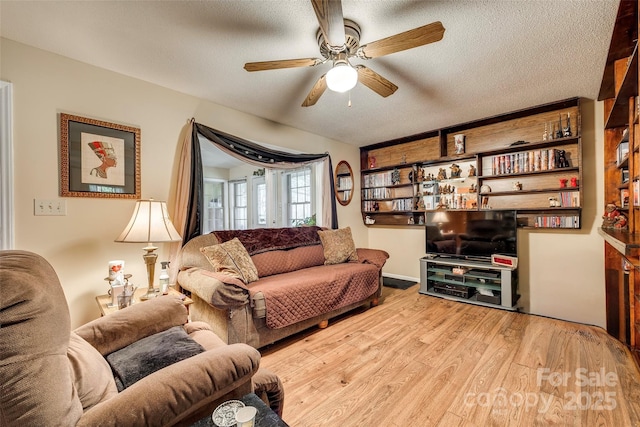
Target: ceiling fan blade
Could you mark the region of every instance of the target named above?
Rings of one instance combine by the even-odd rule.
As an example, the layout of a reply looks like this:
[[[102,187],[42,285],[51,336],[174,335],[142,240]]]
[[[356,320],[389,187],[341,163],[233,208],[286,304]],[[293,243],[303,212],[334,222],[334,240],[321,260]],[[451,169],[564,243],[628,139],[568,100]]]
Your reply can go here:
[[[334,48],[342,48],[345,44],[345,37],[344,21],[341,0],[311,0],[315,12],[322,32],[327,45]]]
[[[355,66],[358,73],[358,81],[381,96],[386,97],[393,94],[398,88],[396,85],[372,70],[362,65]]]
[[[304,107],[315,105],[315,104],[325,91],[327,87],[325,74],[318,79],[314,86],[309,93],[302,105]]]
[[[373,42],[363,45],[358,50],[358,56],[364,59],[370,59],[417,47],[439,41],[443,38],[445,29],[439,20],[430,24],[410,30]]]
[[[313,66],[323,63],[324,61],[317,58],[304,58],[302,59],[280,60],[273,61],[253,62],[247,63],[244,65],[244,69],[249,72],[278,69]]]

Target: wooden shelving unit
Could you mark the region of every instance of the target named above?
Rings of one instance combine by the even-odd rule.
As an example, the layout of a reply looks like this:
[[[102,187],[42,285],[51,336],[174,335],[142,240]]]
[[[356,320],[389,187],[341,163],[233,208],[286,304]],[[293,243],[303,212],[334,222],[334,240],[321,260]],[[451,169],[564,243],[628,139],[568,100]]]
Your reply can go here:
[[[604,131],[605,203],[614,204],[628,218],[627,229],[600,229],[605,248],[605,275],[607,332],[629,346],[636,360],[640,365],[640,175],[640,150],[638,120],[638,90],[639,86],[638,61],[638,1],[620,1],[598,100],[604,101]],[[622,155],[619,146],[628,139],[628,154]],[[628,191],[629,203],[623,207],[622,190]]]
[[[582,193],[582,156],[579,99],[573,98],[450,127],[372,145],[361,148],[362,213],[366,225],[422,225],[428,211],[439,209],[491,210],[517,210],[520,226],[542,228],[580,228]],[[465,153],[456,154],[455,135],[465,135]],[[461,168],[460,182],[457,177],[451,178],[450,171],[454,165]],[[433,179],[442,168],[448,177]],[[566,163],[558,161],[561,152]],[[390,179],[394,172],[399,179]],[[495,170],[495,162],[502,169]]]

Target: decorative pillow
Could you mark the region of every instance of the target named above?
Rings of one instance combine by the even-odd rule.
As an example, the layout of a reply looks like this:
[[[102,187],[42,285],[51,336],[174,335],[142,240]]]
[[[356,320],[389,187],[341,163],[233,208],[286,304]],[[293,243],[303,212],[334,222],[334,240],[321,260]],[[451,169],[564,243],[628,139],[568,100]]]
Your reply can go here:
[[[324,264],[326,265],[337,264],[350,261],[358,261],[358,256],[349,226],[343,229],[318,231],[322,243],[325,260]]]
[[[118,394],[118,392],[110,366],[98,351],[86,341],[74,332],[71,332],[69,346],[67,352],[67,356],[69,360],[74,384],[83,407],[85,411],[89,408]]]
[[[115,382],[119,391],[123,390],[148,375],[161,369],[205,351],[203,347],[191,338],[188,335],[182,326],[176,326],[159,333],[146,337],[108,355],[106,359],[111,366],[115,377]]]
[[[201,248],[200,250],[210,262],[214,269],[214,272],[219,272],[227,274],[240,280],[247,284],[259,279],[258,274],[255,266],[247,251],[238,238],[232,240],[219,244]]]

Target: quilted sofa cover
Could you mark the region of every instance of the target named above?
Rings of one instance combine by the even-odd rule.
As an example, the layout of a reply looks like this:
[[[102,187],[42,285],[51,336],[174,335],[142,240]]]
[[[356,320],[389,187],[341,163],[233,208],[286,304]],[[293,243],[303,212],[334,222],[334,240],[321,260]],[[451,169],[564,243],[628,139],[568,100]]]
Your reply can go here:
[[[367,303],[377,302],[381,288],[381,270],[388,257],[386,251],[358,248],[358,261],[334,265],[324,265],[324,254],[317,232],[319,227],[228,231],[199,236],[191,240],[181,249],[177,261],[177,282],[185,290],[191,292],[194,303],[191,307],[191,320],[202,320],[210,324],[219,335],[229,343],[243,342],[259,348]],[[259,280],[246,285],[241,281],[220,273],[214,273],[210,264],[200,252],[200,248],[230,240],[238,237],[247,249],[258,271]]]

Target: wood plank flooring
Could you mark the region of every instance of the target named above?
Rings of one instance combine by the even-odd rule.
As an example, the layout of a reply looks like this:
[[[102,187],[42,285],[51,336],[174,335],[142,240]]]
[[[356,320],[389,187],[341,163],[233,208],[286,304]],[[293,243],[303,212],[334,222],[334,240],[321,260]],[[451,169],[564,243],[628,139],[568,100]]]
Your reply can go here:
[[[261,365],[277,373],[283,382],[285,390],[284,420],[292,427],[319,426],[359,427],[364,426],[549,426],[640,426],[640,374],[626,348],[599,328],[546,318],[471,305],[419,294],[417,285],[407,290],[383,288],[383,301],[378,307],[360,310],[332,321],[327,329],[312,329],[263,349]]]

